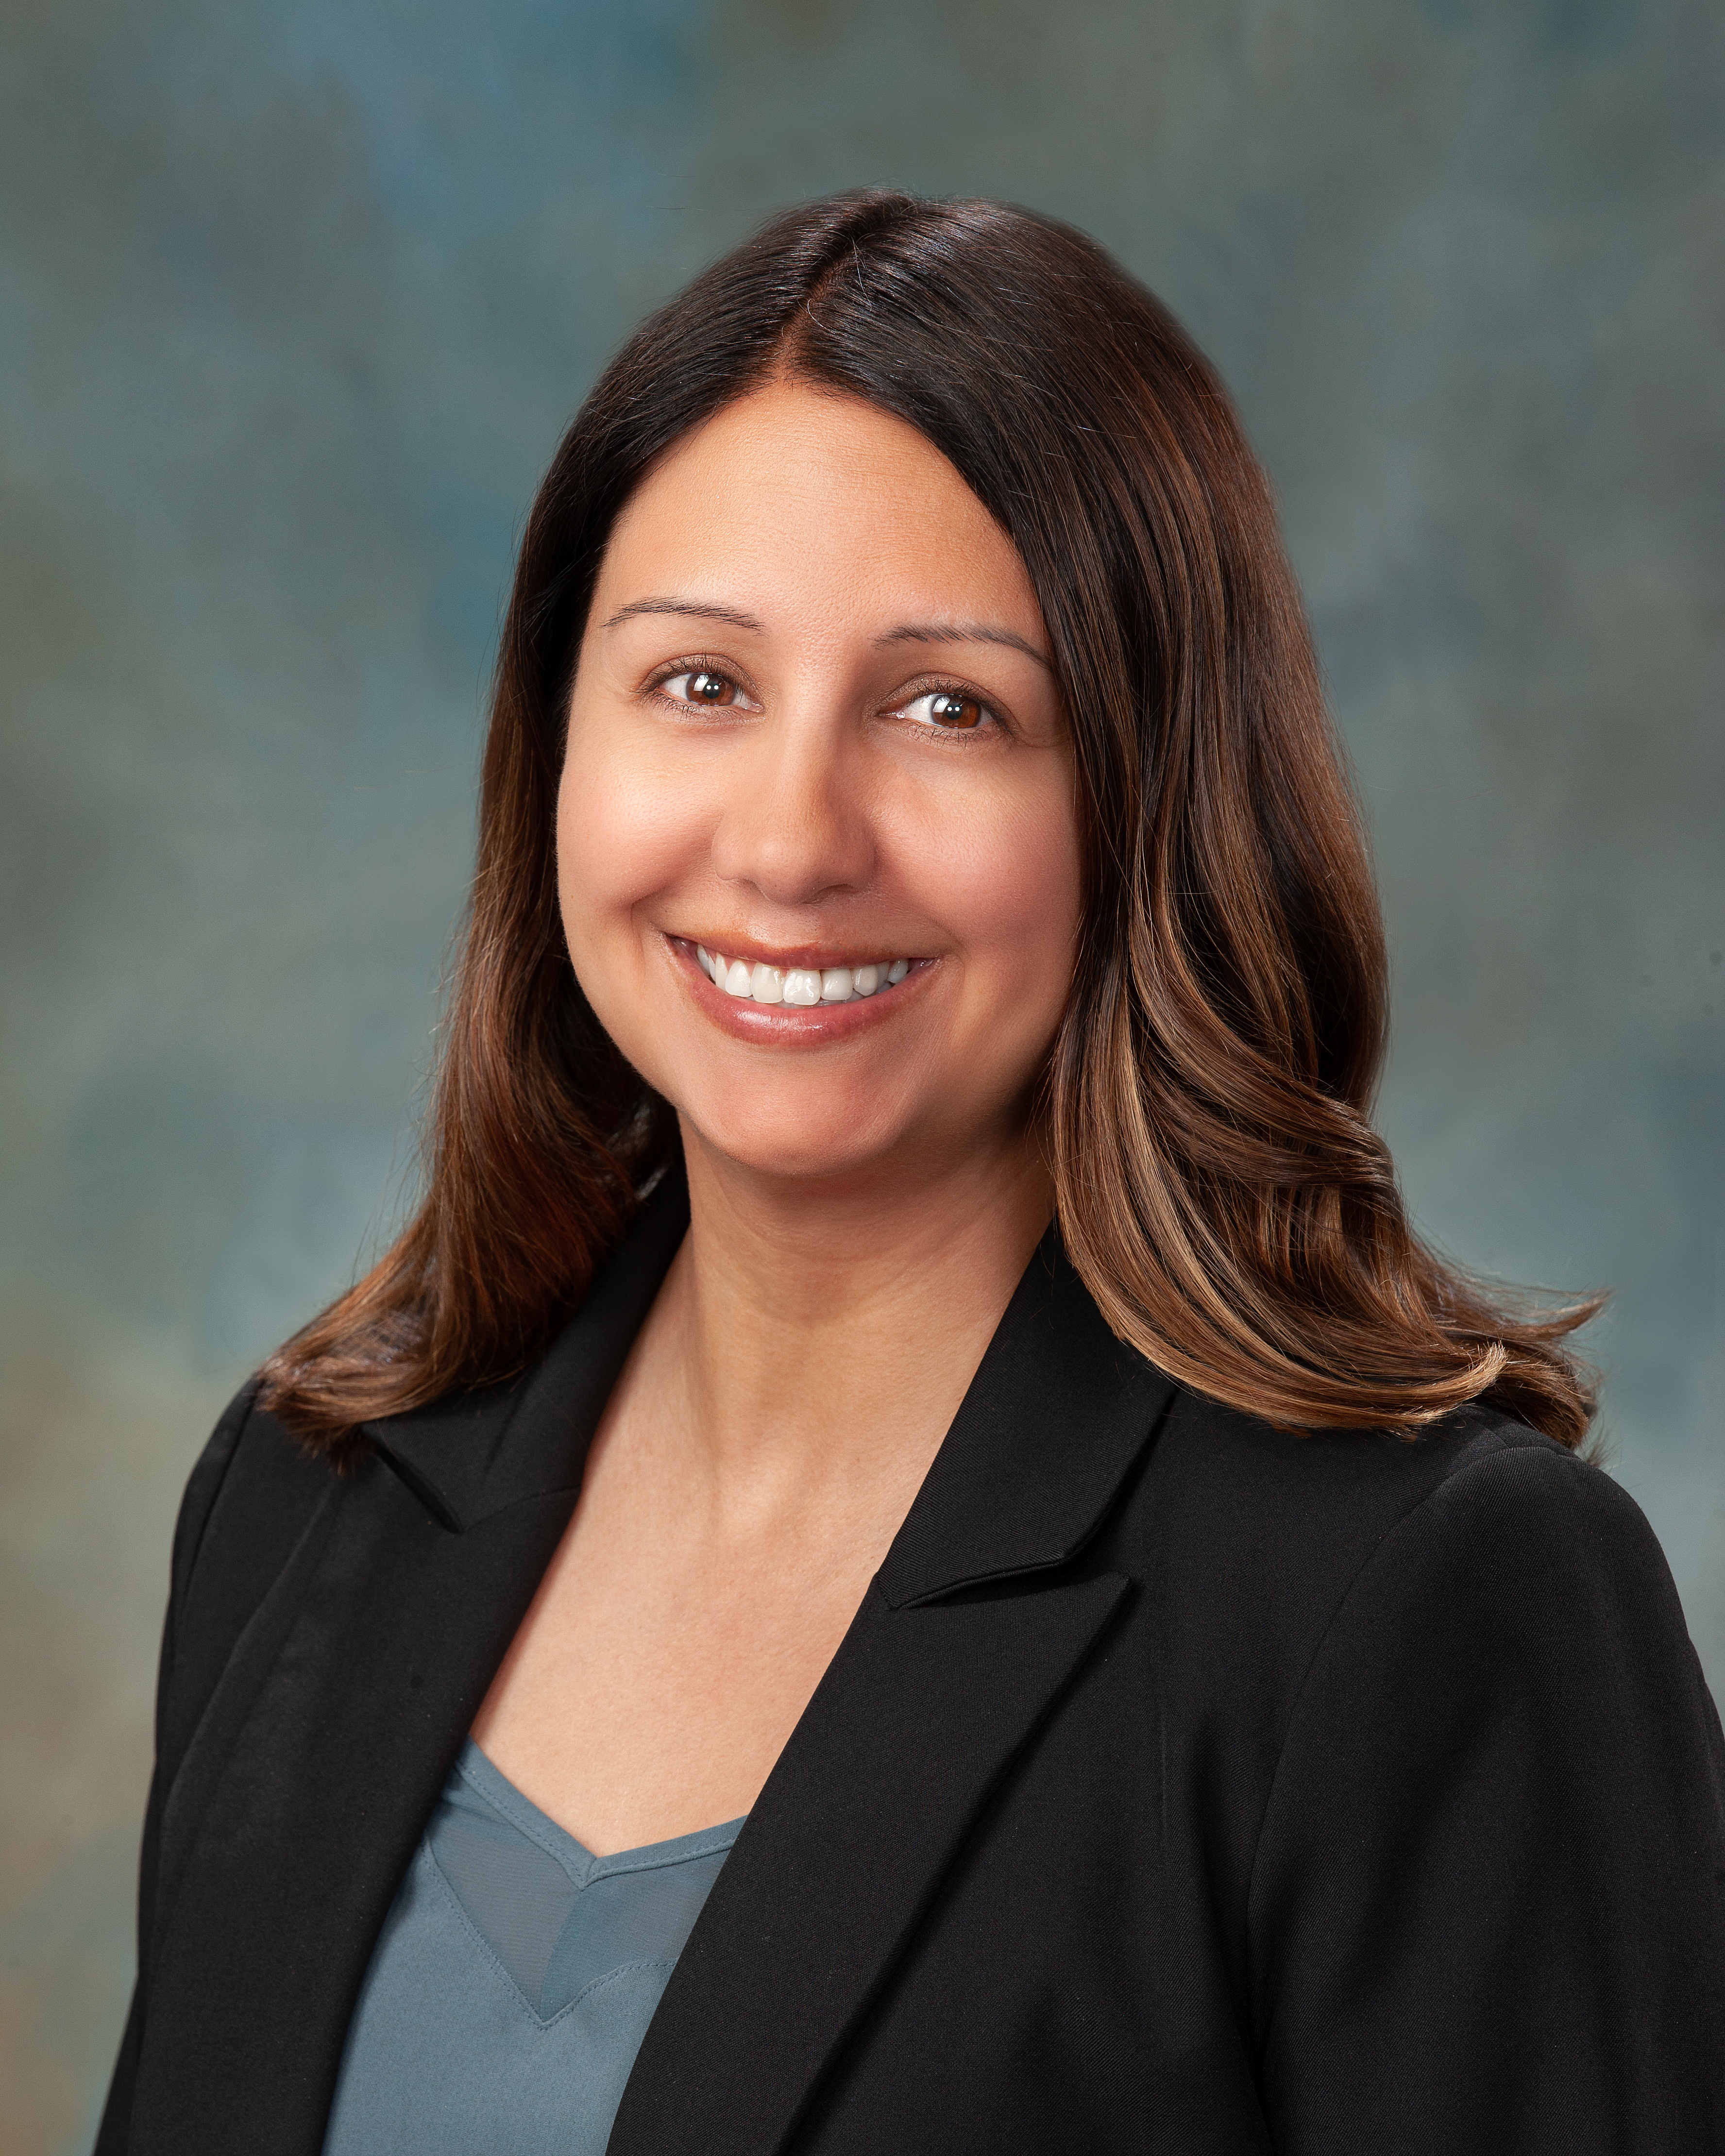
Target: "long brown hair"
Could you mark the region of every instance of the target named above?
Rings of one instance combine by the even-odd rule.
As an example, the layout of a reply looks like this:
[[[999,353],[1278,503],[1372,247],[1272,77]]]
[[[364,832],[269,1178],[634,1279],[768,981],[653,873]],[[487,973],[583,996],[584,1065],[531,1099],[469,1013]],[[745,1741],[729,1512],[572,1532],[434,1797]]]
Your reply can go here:
[[[600,559],[618,511],[662,451],[769,376],[788,374],[860,398],[916,427],[952,463],[1017,546],[1040,603],[1076,749],[1086,880],[1081,948],[1042,1099],[1060,1225],[1070,1257],[1117,1335],[1195,1389],[1285,1426],[1416,1429],[1466,1400],[1482,1398],[1572,1446],[1587,1430],[1593,1400],[1563,1341],[1598,1305],[1509,1308],[1440,1260],[1413,1233],[1368,1109],[1385,1043],[1385,952],[1369,862],[1266,480],[1214,370],[1163,306],[1080,233],[1014,207],[870,190],[798,208],[716,264],[639,329],[606,370],[563,439],[529,516],[501,642],[483,770],[476,878],[445,1033],[419,1209],[380,1263],[265,1364],[264,1402],[309,1442],[341,1452],[360,1423],[519,1372],[565,1320],[676,1143],[675,1120],[603,1034],[568,965],[557,907],[553,814],[571,677]]]

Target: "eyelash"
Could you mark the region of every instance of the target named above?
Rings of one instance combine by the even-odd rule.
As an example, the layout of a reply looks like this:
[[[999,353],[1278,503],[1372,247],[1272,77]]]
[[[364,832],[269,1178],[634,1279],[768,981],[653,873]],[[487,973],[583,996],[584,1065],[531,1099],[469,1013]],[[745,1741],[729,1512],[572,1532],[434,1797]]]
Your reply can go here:
[[[979,705],[989,724],[968,729],[942,727],[932,723],[917,725],[915,731],[949,742],[967,744],[988,732],[1009,732],[1006,721],[996,707],[973,686],[957,680],[928,680],[925,678],[891,707],[894,713],[930,696],[945,696]],[[689,654],[660,666],[649,679],[645,685],[648,694],[657,692],[664,685],[685,675],[707,673],[724,679],[746,695],[753,694],[728,664],[705,654]],[[683,710],[697,712],[732,707],[704,707],[678,698],[667,698]]]
[[[918,726],[916,731],[951,743],[968,743],[992,732],[1008,732],[1007,723],[997,708],[973,687],[957,680],[924,680],[911,694],[901,699],[896,708],[903,709],[927,697],[944,696],[962,702],[973,702],[980,707],[987,722],[973,728],[943,727],[933,723]]]
[[[665,684],[683,675],[706,673],[722,678],[746,694],[752,693],[729,665],[716,659],[699,654],[688,654],[664,665],[654,671],[644,685],[647,694],[655,693]],[[703,707],[679,698],[668,698],[684,710],[700,711]]]

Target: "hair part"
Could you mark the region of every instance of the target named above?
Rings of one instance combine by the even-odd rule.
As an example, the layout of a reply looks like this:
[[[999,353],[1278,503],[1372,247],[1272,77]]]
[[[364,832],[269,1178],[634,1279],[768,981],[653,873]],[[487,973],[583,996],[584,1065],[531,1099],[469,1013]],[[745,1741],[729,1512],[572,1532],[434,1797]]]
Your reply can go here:
[[[1164,306],[1083,234],[1021,208],[866,190],[795,208],[714,265],[640,327],[608,367],[565,436],[529,516],[500,649],[482,774],[477,865],[426,1141],[425,1196],[406,1230],[372,1270],[269,1359],[262,1399],[310,1445],[343,1453],[362,1423],[519,1373],[565,1322],[676,1144],[675,1117],[604,1035],[568,964],[557,905],[555,808],[571,682],[599,564],[618,512],[660,456],[716,412],[775,377],[855,396],[916,427],[949,460],[1014,542],[1040,602],[1075,750],[1086,879],[1081,948],[1040,1102],[1065,1248],[1115,1333],[1177,1378],[1277,1425],[1416,1430],[1468,1400],[1482,1399],[1571,1447],[1582,1442],[1594,1406],[1587,1374],[1563,1344],[1601,1298],[1540,1309],[1489,1291],[1441,1260],[1413,1231],[1369,1108],[1385,1045],[1387,961],[1367,847],[1267,484],[1215,372]]]

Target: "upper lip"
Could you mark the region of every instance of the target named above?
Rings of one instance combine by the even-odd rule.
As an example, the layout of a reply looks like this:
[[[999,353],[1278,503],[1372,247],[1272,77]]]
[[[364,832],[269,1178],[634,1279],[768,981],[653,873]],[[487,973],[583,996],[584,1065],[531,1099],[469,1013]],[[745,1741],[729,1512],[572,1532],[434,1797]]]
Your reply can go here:
[[[796,945],[769,947],[746,935],[683,933],[673,938],[693,947],[698,946],[732,960],[764,964],[786,972],[793,969],[820,970],[881,963],[913,956],[906,947],[884,942],[843,947],[834,945]]]

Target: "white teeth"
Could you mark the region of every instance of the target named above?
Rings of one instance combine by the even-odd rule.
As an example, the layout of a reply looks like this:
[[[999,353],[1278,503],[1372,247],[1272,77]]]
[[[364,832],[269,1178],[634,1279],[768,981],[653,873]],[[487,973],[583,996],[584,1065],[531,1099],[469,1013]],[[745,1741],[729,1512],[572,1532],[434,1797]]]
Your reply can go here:
[[[804,1008],[869,998],[887,987],[896,985],[907,976],[912,962],[904,957],[851,967],[783,969],[761,963],[727,959],[699,943],[695,947],[700,963],[717,987],[733,998],[767,1005],[783,1004]]]

